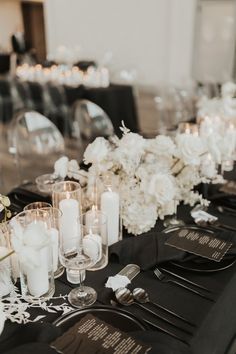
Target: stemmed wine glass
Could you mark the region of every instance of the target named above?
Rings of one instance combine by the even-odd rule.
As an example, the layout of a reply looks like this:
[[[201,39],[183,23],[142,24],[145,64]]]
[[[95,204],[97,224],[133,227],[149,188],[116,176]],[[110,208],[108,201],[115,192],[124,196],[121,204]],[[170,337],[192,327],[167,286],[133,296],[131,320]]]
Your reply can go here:
[[[97,297],[97,293],[93,288],[86,286],[82,284],[84,273],[83,271],[92,267],[96,263],[96,259],[92,258],[92,255],[87,252],[85,252],[83,239],[85,234],[83,224],[82,226],[80,222],[78,218],[76,227],[77,231],[72,237],[63,237],[63,233],[60,232],[59,257],[61,264],[68,269],[72,269],[78,272],[79,276],[79,286],[71,291],[68,296],[68,299],[71,305],[78,308],[83,308],[91,305],[96,301]]]

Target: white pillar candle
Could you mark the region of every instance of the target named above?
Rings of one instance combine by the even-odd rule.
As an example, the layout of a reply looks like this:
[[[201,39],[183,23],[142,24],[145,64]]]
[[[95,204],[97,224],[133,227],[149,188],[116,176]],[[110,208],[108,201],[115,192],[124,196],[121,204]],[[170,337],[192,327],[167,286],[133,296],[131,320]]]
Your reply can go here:
[[[101,259],[102,255],[102,243],[101,236],[97,234],[87,234],[83,239],[83,250],[85,254],[97,263]]]
[[[29,293],[34,296],[39,297],[48,292],[49,288],[48,267],[48,247],[44,247],[39,251],[40,265],[38,266],[32,267],[26,266],[25,269],[27,280],[27,284]]]
[[[52,249],[53,265],[53,271],[55,272],[57,270],[58,266],[58,258],[59,240],[59,234],[57,229],[53,228],[52,227],[49,231],[50,236],[52,245]]]
[[[60,221],[61,231],[61,235],[63,242],[63,248],[68,251],[73,248],[74,243],[75,242],[70,239],[76,238],[78,237],[78,233],[80,233],[79,226],[78,218],[79,216],[79,203],[77,200],[73,199],[64,199],[59,202],[59,208],[62,213],[62,216]]]
[[[111,191],[106,191],[102,193],[101,198],[101,210],[107,217],[107,224],[108,242],[108,246],[112,245],[113,244],[119,240],[119,194],[115,192]]]
[[[35,251],[34,260],[35,264],[24,264],[24,273],[26,273],[28,290],[31,295],[38,297],[48,292],[49,288],[48,262],[49,248],[52,246],[48,242],[48,235],[42,221],[37,222],[29,224],[23,234],[23,239],[24,245],[29,247],[28,252],[30,252],[30,248]],[[22,261],[24,262],[24,258]]]

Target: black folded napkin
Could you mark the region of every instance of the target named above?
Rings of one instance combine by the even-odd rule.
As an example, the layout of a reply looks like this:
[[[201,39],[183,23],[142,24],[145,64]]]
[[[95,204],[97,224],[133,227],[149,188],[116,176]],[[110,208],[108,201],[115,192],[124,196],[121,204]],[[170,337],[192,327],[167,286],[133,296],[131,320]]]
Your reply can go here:
[[[61,334],[61,330],[53,325],[49,323],[34,322],[23,325],[15,325],[12,331],[9,331],[9,328],[5,328],[1,335],[0,342],[0,354],[9,354],[32,353],[36,354],[40,353],[46,353],[50,354],[56,351],[52,352],[48,344],[50,343]],[[34,348],[35,350],[31,349]]]
[[[13,345],[8,349],[0,352],[2,354],[54,354],[59,353],[49,345],[55,338],[59,336],[60,330],[56,327],[47,323],[45,324],[36,324],[34,323],[29,325],[22,325],[19,331],[23,337],[21,343],[25,340],[28,334],[28,340],[25,344]],[[135,332],[132,332],[131,335],[138,340],[152,347],[150,354],[190,354],[192,353],[189,347],[183,343],[161,332],[157,331],[139,331]],[[85,354],[82,350],[81,354]],[[14,344],[14,337],[13,342]]]
[[[39,343],[35,342],[37,343],[28,343],[24,345],[19,346],[12,349],[1,354],[4,354],[45,354],[56,354],[58,353],[55,349],[51,348],[49,344],[43,343]]]
[[[109,251],[111,260],[118,262],[121,264],[126,264],[133,263],[139,265],[142,270],[147,270],[153,268],[155,265],[169,261],[187,261],[196,259],[199,259],[199,257],[184,251],[179,250],[170,246],[164,244],[172,234],[165,234],[167,233],[153,231],[139,236],[126,238],[111,246]],[[228,252],[227,255],[233,256],[236,255],[236,233],[229,231],[217,232],[214,233],[217,238],[233,242],[234,244]],[[201,260],[206,260],[207,263],[210,260],[201,258]]]

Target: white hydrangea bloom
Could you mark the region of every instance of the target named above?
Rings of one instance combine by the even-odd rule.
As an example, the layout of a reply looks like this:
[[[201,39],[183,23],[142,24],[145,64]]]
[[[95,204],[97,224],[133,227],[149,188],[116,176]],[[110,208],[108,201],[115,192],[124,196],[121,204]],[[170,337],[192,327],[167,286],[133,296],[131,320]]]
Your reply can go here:
[[[206,152],[206,148],[203,139],[202,139],[198,136],[193,135],[184,133],[185,134],[181,134],[177,135],[176,139],[177,147],[177,157],[178,157],[183,160],[184,163],[188,165],[200,165],[201,158],[200,158],[203,153]]]
[[[108,141],[102,137],[97,137],[94,141],[94,142],[88,145],[84,153],[84,161],[86,164],[93,163],[97,164],[100,163],[106,159],[110,150],[110,146]]]

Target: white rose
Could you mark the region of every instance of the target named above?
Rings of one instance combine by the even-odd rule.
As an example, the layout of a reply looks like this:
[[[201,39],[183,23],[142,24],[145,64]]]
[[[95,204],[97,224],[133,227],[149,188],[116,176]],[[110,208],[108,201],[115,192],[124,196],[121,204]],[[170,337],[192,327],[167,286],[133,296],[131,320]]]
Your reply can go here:
[[[145,144],[145,140],[141,135],[134,133],[128,133],[124,135],[123,136],[119,142],[119,147],[123,147],[125,149],[132,149],[137,148],[138,150],[143,149]]]
[[[69,161],[68,166],[68,177],[71,178],[79,179],[78,173],[80,169],[78,162],[75,160],[73,159]]]
[[[67,176],[68,168],[68,164],[69,160],[68,157],[64,156],[63,156],[56,161],[54,165],[54,174],[63,178],[65,178]]]
[[[234,98],[229,97],[225,97],[223,100],[223,105],[225,116],[229,118],[235,118],[236,114],[236,99]]]
[[[183,169],[178,175],[176,178],[176,181],[179,187],[184,188],[187,190],[194,188],[192,187],[200,183],[201,181],[198,168],[196,166],[192,165],[188,165],[183,168]]]
[[[208,155],[204,158],[203,159],[201,165],[201,170],[200,170],[202,175],[208,178],[212,178],[216,176],[217,172],[216,168],[216,164],[215,162],[210,155]]]
[[[175,145],[171,138],[166,136],[160,135],[154,139],[150,139],[146,141],[146,150],[153,153],[153,154],[162,155],[173,155],[173,154],[175,150]]]
[[[212,117],[221,115],[224,111],[224,107],[222,99],[216,98],[210,99],[204,98],[206,99],[201,99],[198,103],[198,111],[197,115],[199,118],[207,116],[211,116]]]
[[[153,198],[155,198],[156,202],[162,205],[174,199],[175,193],[175,187],[174,182],[172,176],[168,175],[169,174],[157,173],[159,174],[152,175],[151,178],[141,183],[141,187],[143,191]]]
[[[114,152],[114,157],[117,162],[122,166],[126,173],[130,175],[134,174],[135,170],[138,166],[140,162],[142,156],[144,152],[145,141],[143,137],[137,134],[133,133],[127,133],[127,134],[123,136],[119,142],[117,149]]]
[[[200,163],[200,157],[205,151],[205,145],[202,139],[198,136],[197,136],[190,134],[179,134],[176,138],[177,146],[178,150],[177,153],[177,157],[181,158],[184,162],[185,164],[194,165],[199,165]]]
[[[232,82],[228,82],[224,84],[223,84],[221,89],[221,93],[222,97],[234,97],[236,93],[236,84]]]
[[[94,141],[94,142],[88,145],[84,153],[84,160],[85,164],[93,163],[97,164],[102,162],[102,161],[106,159],[110,150],[109,142],[102,137],[97,137]]]

